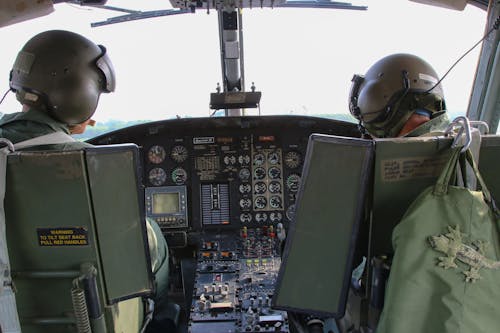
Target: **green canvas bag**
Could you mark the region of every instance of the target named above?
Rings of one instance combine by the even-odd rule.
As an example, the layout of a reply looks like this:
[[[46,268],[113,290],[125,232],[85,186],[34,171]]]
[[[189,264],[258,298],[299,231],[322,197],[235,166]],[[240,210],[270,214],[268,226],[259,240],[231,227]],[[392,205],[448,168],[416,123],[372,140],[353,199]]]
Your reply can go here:
[[[463,160],[470,164],[482,191],[472,191],[465,187],[450,185],[461,159],[460,147],[453,149],[450,159],[435,185],[424,190],[408,209],[402,220],[393,230],[392,239],[394,255],[386,292],[384,306],[376,333],[493,333],[500,332],[500,268],[499,217],[497,209],[472,157],[470,151],[464,152]]]

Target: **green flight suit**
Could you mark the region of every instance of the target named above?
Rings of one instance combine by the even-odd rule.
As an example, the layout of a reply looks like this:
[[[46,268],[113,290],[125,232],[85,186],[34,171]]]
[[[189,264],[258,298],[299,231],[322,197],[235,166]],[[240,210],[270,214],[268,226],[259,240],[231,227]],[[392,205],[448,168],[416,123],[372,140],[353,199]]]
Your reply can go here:
[[[34,109],[31,109],[27,111],[4,115],[0,120],[0,137],[6,138],[15,144],[16,143],[58,131],[70,134],[68,126],[52,118],[45,113]],[[168,246],[159,226],[153,221],[148,220],[149,225],[148,230],[153,231],[154,235],[148,233],[153,270],[155,276],[156,286],[156,293],[155,302],[167,294],[168,276]],[[42,145],[24,149],[37,150],[76,150],[88,147],[93,147],[93,145],[84,142],[76,141],[62,144]],[[156,241],[151,241],[154,237],[156,235]]]
[[[433,135],[434,133],[438,133],[435,135],[442,135],[445,130],[450,123],[449,119],[445,111],[442,111],[442,113],[434,117],[430,120],[422,124],[416,128],[405,135],[405,137],[415,137]]]

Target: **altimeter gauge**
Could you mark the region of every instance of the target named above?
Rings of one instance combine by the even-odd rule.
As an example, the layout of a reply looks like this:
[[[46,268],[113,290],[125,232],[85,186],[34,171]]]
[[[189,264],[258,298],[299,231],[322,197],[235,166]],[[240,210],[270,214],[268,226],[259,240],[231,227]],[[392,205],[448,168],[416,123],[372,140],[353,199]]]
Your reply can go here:
[[[187,159],[188,155],[188,151],[186,147],[181,145],[177,145],[173,147],[170,153],[171,159],[178,163],[182,163],[183,162]]]

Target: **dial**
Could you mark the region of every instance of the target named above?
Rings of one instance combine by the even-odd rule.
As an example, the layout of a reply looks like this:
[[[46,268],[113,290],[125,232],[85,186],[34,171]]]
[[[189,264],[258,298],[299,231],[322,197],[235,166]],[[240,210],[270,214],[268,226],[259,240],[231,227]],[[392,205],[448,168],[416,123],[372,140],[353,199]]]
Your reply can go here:
[[[154,145],[149,149],[148,154],[148,159],[151,163],[158,164],[164,161],[165,157],[166,157],[166,153],[165,149],[161,146],[157,145]]]
[[[187,151],[186,147],[185,147],[181,145],[177,145],[172,148],[170,155],[173,160],[178,163],[182,163],[183,162],[187,159],[188,155],[188,151]]]
[[[251,185],[247,183],[243,183],[245,184],[240,184],[239,189],[240,193],[244,194],[247,193],[251,192]]]
[[[250,177],[250,170],[246,168],[242,168],[241,170],[240,168],[239,174],[239,178],[242,180],[248,180]]]
[[[267,188],[266,184],[263,182],[256,182],[254,185],[254,189],[256,194],[262,194],[266,192]]]
[[[172,172],[172,181],[176,184],[184,184],[187,179],[187,173],[184,169],[179,167],[179,168],[174,169]]]
[[[259,153],[254,155],[254,159],[253,161],[254,165],[259,166],[263,165],[265,161],[265,158],[263,154],[261,153]]]
[[[266,222],[268,217],[266,213],[260,212],[255,214],[255,218],[256,222],[262,223]]]
[[[242,165],[248,165],[250,162],[250,156],[248,155],[240,155],[238,158],[238,162]]]
[[[157,186],[164,184],[167,178],[167,175],[164,169],[160,168],[154,168],[149,171],[149,173],[148,178],[151,184]]]
[[[254,179],[261,180],[265,178],[266,174],[265,168],[259,167],[254,170]]]
[[[285,165],[289,168],[297,168],[301,163],[301,154],[295,151],[290,151],[285,155],[284,160]]]
[[[257,196],[254,203],[256,209],[263,209],[265,208],[267,204],[267,200],[266,198],[262,196]]]
[[[280,168],[276,167],[271,167],[268,171],[269,177],[272,179],[277,179],[281,178],[281,172]]]
[[[252,221],[252,215],[249,213],[242,213],[240,216],[240,221],[243,223],[248,223]]]
[[[281,193],[281,186],[280,182],[276,181],[273,181],[269,183],[269,191],[272,193]]]
[[[247,209],[251,207],[251,200],[248,198],[244,198],[240,200],[239,204],[242,209]]]
[[[280,156],[278,152],[272,152],[268,154],[268,162],[273,165],[274,165],[278,164],[280,160]]]
[[[290,205],[286,211],[286,217],[291,221],[292,221],[295,215],[295,208],[296,208],[294,204]]]
[[[236,162],[236,157],[233,155],[226,155],[223,160],[225,165],[234,165]]]
[[[292,174],[287,178],[286,183],[286,184],[288,188],[291,192],[297,192],[299,188],[300,184],[300,176],[297,174]]]
[[[278,196],[271,196],[269,200],[269,204],[271,208],[276,209],[280,209],[282,206],[282,201],[280,197]]]
[[[279,212],[273,212],[271,213],[270,214],[270,218],[271,222],[275,223],[283,221],[282,220],[282,214]]]

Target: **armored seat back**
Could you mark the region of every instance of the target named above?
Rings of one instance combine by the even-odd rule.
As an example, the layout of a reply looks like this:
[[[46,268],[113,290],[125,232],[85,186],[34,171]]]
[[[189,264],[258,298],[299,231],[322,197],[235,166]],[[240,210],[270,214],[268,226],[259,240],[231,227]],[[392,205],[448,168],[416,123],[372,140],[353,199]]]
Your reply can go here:
[[[138,332],[142,326],[144,315],[143,299],[153,293],[153,283],[140,184],[138,166],[138,153],[136,145],[119,145],[68,151],[28,151],[12,153],[8,157],[6,181],[5,206],[7,241],[18,312],[23,333],[63,332]]]

